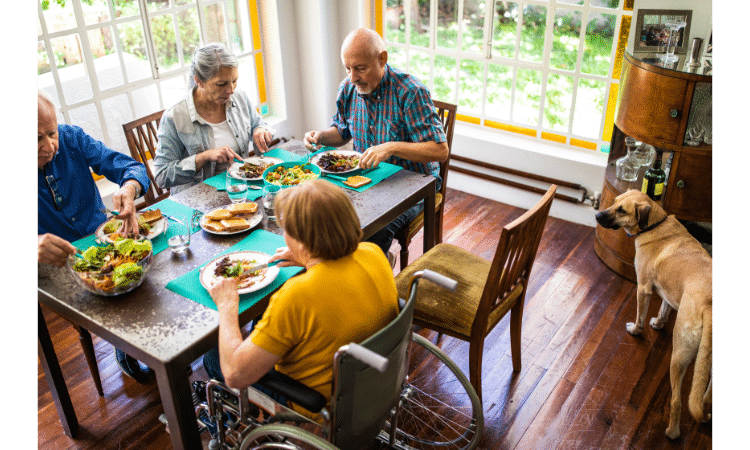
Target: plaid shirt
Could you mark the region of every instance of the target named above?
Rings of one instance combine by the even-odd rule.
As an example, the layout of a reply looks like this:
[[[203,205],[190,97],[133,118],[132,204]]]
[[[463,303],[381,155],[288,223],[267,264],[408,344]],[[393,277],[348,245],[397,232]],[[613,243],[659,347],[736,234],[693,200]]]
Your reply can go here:
[[[428,141],[445,142],[446,138],[441,122],[432,102],[429,91],[419,80],[386,64],[384,76],[377,88],[370,95],[361,95],[357,93],[355,85],[347,78],[340,84],[337,101],[337,110],[332,122],[344,139],[353,138],[354,149],[362,153],[370,147],[386,142],[423,142]],[[386,162],[397,165],[414,172],[431,174],[437,178],[438,186],[441,181],[439,175],[439,166],[437,162],[419,163],[392,156]]]

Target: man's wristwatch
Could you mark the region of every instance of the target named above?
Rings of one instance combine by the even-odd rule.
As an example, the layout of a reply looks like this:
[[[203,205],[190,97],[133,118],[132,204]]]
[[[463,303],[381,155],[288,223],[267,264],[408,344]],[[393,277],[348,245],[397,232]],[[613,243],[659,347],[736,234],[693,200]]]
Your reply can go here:
[[[130,179],[123,183],[123,187],[127,184],[133,185],[135,192],[134,200],[138,198],[140,196],[141,192],[141,188],[140,183],[134,180]]]

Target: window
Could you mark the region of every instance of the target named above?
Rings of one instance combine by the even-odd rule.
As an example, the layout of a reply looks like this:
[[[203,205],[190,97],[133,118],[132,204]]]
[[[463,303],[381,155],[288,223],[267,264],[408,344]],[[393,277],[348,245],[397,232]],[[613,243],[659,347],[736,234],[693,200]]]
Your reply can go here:
[[[260,35],[256,1],[241,0],[40,0],[38,11],[38,87],[49,93],[61,107],[59,121],[80,126],[93,137],[102,141],[114,150],[130,154],[121,125],[170,106],[184,97],[193,52],[197,46],[210,42],[223,42],[238,57],[240,64],[240,84],[263,114],[269,113],[266,97]]]
[[[458,104],[458,120],[586,148],[608,150],[621,61],[632,19],[632,1],[616,0],[522,0],[515,1],[469,0],[382,0],[377,5],[384,10],[381,36],[386,40],[390,64],[413,74],[426,84],[436,99]]]

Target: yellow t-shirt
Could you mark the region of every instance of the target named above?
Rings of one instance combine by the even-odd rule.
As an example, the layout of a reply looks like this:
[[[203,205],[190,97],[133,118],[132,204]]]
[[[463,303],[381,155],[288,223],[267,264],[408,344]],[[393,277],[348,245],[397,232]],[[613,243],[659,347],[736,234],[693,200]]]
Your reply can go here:
[[[378,331],[396,317],[398,311],[397,292],[391,267],[382,251],[374,243],[362,242],[353,254],[340,259],[320,262],[302,274],[288,280],[271,298],[263,316],[254,329],[250,337],[255,345],[281,357],[275,369],[316,390],[326,397],[330,407],[333,357],[338,348],[352,342],[359,343]],[[318,418],[301,408],[293,408],[308,417]]]

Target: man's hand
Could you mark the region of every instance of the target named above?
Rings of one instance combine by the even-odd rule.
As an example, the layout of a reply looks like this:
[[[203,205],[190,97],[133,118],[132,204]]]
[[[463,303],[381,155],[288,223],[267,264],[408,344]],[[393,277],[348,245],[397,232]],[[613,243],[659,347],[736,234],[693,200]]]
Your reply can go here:
[[[118,218],[123,221],[124,226],[123,231],[125,233],[133,233],[137,234],[139,231],[135,206],[134,203],[136,189],[131,182],[126,182],[113,194],[113,206],[114,210],[119,212]]]
[[[67,241],[55,235],[47,233],[48,234],[38,235],[38,261],[42,263],[51,264],[60,266],[64,265],[69,255],[75,254],[76,248]]]
[[[359,167],[365,169],[375,168],[382,162],[388,160],[393,153],[393,143],[387,142],[382,144],[370,147],[364,152],[360,158]]]
[[[224,307],[233,307],[238,308],[239,301],[238,286],[238,278],[225,278],[220,281],[209,290],[209,293],[211,297],[216,304],[219,311]]]
[[[262,127],[257,127],[253,133],[253,141],[256,148],[258,148],[261,153],[264,153],[268,151],[268,144],[272,141],[273,137],[272,133],[266,129]]]

